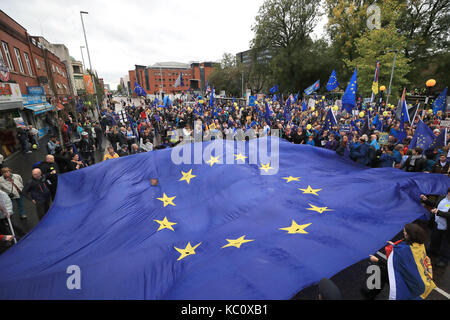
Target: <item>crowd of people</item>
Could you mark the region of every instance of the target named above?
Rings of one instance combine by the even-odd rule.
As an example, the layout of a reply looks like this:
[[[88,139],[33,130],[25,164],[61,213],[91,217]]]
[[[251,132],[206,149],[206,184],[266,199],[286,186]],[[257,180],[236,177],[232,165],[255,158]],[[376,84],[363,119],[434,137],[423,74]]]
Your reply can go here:
[[[142,99],[137,103],[130,100],[117,102],[110,97],[103,107],[98,121],[91,120],[85,113],[78,113],[76,122],[71,115],[61,126],[63,141],[58,141],[57,136],[52,136],[46,146],[48,155],[40,162],[33,166],[30,180],[25,184],[19,174],[13,174],[9,168],[2,168],[0,180],[0,207],[1,221],[0,240],[11,241],[5,217],[12,214],[12,201],[16,203],[20,218],[27,219],[23,209],[24,199],[32,201],[40,220],[46,214],[55,196],[59,174],[82,169],[96,163],[94,151],[103,151],[103,141],[107,140],[103,161],[135,154],[173,147],[194,140],[194,130],[201,130],[204,139],[252,139],[277,133],[279,137],[295,144],[303,144],[335,151],[339,155],[368,167],[392,167],[409,172],[426,172],[450,175],[449,141],[437,142],[441,134],[440,120],[445,119],[445,114],[435,114],[419,109],[412,122],[402,122],[396,117],[395,109],[383,102],[372,107],[359,102],[356,107],[357,114],[341,112],[332,101],[318,98],[313,106],[302,101],[276,101],[258,100],[254,106],[243,106],[233,101],[211,103],[209,98],[194,97],[190,102],[177,100],[172,104],[160,105],[148,99]],[[423,195],[421,199],[430,212],[431,249],[437,258],[440,266],[446,266],[450,258],[450,229],[448,211],[449,196]],[[436,141],[423,148],[419,147],[409,148],[420,120],[433,130]],[[24,152],[30,152],[30,145],[39,145],[35,129],[29,128],[18,133]],[[326,120],[331,108],[335,121],[331,125]],[[14,226],[18,237],[25,233],[18,226]],[[121,104],[121,110],[117,111],[117,104]],[[381,135],[388,138],[380,141]]]

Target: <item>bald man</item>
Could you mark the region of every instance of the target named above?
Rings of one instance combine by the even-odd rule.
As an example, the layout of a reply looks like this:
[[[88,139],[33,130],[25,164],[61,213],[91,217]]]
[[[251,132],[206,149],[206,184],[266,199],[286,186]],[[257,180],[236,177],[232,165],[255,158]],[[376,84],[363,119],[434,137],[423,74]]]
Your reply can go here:
[[[42,172],[40,168],[36,168],[32,170],[32,177],[24,187],[23,192],[24,197],[31,201],[35,204],[37,214],[40,221],[47,212],[50,206],[51,193],[45,178],[42,176]]]
[[[53,155],[49,154],[46,157],[45,161],[43,161],[39,164],[38,168],[41,169],[42,174],[44,177],[48,185],[49,189],[51,193],[51,198],[53,202],[54,199],[56,194],[58,179],[58,174],[60,173],[58,165],[55,162],[55,158]]]

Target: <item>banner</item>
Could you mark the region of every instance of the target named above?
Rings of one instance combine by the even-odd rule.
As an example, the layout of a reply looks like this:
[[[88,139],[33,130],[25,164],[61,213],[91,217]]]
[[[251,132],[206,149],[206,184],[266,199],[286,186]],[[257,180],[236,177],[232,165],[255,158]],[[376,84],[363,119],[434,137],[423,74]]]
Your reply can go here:
[[[94,89],[92,79],[93,78],[89,75],[83,75],[83,77],[85,85],[86,93],[89,94],[93,95],[94,93]]]
[[[382,133],[379,135],[379,139],[378,143],[381,145],[386,145],[388,144],[389,134],[387,133]]]

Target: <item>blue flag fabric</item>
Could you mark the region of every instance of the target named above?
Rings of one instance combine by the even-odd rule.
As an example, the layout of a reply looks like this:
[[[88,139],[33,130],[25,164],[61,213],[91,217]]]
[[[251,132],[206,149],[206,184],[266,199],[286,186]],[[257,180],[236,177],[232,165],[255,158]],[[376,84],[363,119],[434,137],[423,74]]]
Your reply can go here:
[[[444,128],[437,137],[435,137],[433,141],[427,148],[427,150],[432,150],[436,148],[440,148],[446,146],[447,128]]]
[[[405,172],[392,168],[371,169],[345,159],[332,151],[306,145],[295,145],[273,136],[243,143],[246,151],[239,151],[235,141],[217,140],[199,143],[205,149],[219,143],[216,154],[219,164],[173,164],[172,152],[187,154],[178,147],[108,160],[86,168],[60,175],[55,202],[39,224],[14,246],[0,256],[0,299],[149,299],[180,300],[215,299],[222,300],[289,299],[299,291],[356,263],[382,247],[407,224],[426,213],[419,200],[420,194],[445,194],[450,185],[449,178],[444,175]],[[217,152],[250,155],[249,149],[255,151],[255,143],[263,143],[267,140],[270,157],[279,157],[279,165],[273,158],[267,175],[259,168],[268,161],[259,158],[258,165],[244,164],[228,165],[220,164],[227,157]],[[81,290],[68,290],[68,266],[76,266],[81,271]],[[306,189],[310,185],[319,194],[299,194],[298,187]],[[289,176],[302,178],[297,182],[286,183]],[[158,186],[150,186],[150,178],[159,178]],[[191,170],[192,178],[184,176]],[[188,158],[193,162],[194,152]],[[278,141],[279,149],[273,146]]]
[[[410,121],[408,109],[407,105],[406,100],[403,100],[402,103],[402,109],[400,117],[401,121],[410,123]]]
[[[303,100],[302,107],[302,112],[308,111],[307,110],[307,105],[305,100]]]
[[[278,92],[279,88],[278,90],[278,85],[276,85],[270,89],[270,93],[272,94],[276,94],[274,93]]]
[[[339,86],[339,83],[338,83],[335,70],[333,70],[331,75],[326,86],[326,87],[328,91],[332,91],[333,90]]]
[[[433,113],[436,114],[439,110],[445,113],[447,105],[447,88],[448,90],[447,86],[443,91],[433,103]]]
[[[436,286],[432,279],[432,273],[431,260],[427,257],[424,244],[414,244],[412,245],[402,242],[394,246],[388,258],[388,272],[390,289],[389,300],[418,300],[425,299]]]
[[[357,81],[357,68],[355,68],[354,72],[346,89],[342,99],[342,107],[343,111],[344,109],[349,113],[351,113],[351,110],[355,107],[356,101]]]
[[[333,113],[332,114],[332,109],[330,108],[327,113],[325,120],[325,129],[329,131],[332,130],[333,127],[337,125],[337,122]]]
[[[82,100],[80,99],[79,99],[76,105],[76,111],[79,113],[81,113],[83,109],[84,104]]]
[[[309,95],[316,91],[320,88],[320,80],[317,80],[316,82],[309,87],[304,90],[305,94]]]
[[[209,105],[210,106],[214,106],[214,91],[215,91],[214,87],[213,87],[210,98]]]
[[[256,104],[257,96],[249,96],[249,106],[255,106]]]
[[[135,85],[134,92],[139,96],[145,96],[147,95],[145,91],[137,82],[138,81],[135,81]]]
[[[271,125],[270,116],[271,116],[271,112],[269,108],[269,105],[266,101],[265,106],[266,106],[265,111],[265,120],[269,126]]]
[[[351,123],[352,131],[354,130],[358,132],[359,134],[360,130],[359,128],[353,120],[351,120]]]
[[[412,148],[418,147],[422,148],[423,152],[424,150],[425,152],[434,140],[435,136],[432,131],[421,119],[418,124],[414,135],[409,146],[409,149],[414,149]]]
[[[164,106],[165,107],[170,107],[168,106],[172,105],[172,103],[170,97],[167,95],[166,95],[163,100]]]

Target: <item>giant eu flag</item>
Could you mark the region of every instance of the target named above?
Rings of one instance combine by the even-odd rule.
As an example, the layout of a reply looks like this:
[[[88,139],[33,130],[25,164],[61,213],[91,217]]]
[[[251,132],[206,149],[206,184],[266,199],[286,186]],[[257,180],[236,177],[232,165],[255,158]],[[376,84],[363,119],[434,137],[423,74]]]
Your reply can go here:
[[[382,247],[408,223],[427,213],[420,203],[419,194],[445,194],[450,183],[446,175],[403,172],[393,168],[368,168],[345,159],[332,151],[307,145],[295,145],[273,136],[247,141],[240,150],[234,140],[218,140],[188,144],[188,149],[203,148],[204,160],[194,165],[194,153],[182,152],[183,146],[108,160],[86,168],[60,175],[55,202],[40,223],[17,244],[0,256],[0,299],[225,299],[230,300],[289,299],[299,291],[364,259]],[[256,154],[256,144],[267,145],[269,159]],[[152,177],[159,180],[157,187],[150,184]],[[173,164],[181,157],[187,159],[183,164]],[[221,164],[230,156],[233,164]]]
[[[342,107],[343,111],[345,109],[349,113],[351,113],[351,110],[355,107],[356,101],[357,81],[357,68],[355,68],[354,72],[346,89],[342,99]]]

